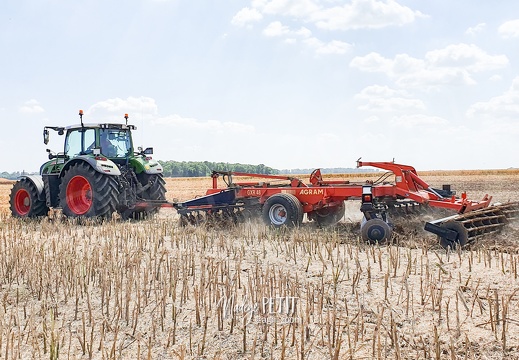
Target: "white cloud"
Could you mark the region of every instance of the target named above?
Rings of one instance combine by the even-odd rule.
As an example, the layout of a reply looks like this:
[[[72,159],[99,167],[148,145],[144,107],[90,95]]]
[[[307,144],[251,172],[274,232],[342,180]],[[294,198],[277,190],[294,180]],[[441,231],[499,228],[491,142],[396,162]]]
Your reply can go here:
[[[255,130],[254,126],[233,122],[224,122],[215,120],[201,121],[197,119],[184,117],[175,114],[163,117],[159,117],[153,120],[152,123],[158,125],[166,125],[175,127],[179,127],[197,130],[197,131],[212,132],[216,132],[221,133],[230,131],[236,133],[242,133],[253,134]]]
[[[356,57],[350,62],[350,66],[366,72],[379,73],[385,74],[397,84],[401,86],[425,88],[426,89],[449,84],[453,85],[466,84],[470,85],[475,83],[466,70],[458,68],[437,67],[424,60],[413,58],[406,54],[398,54],[392,59],[386,58],[377,53],[371,53],[362,57]]]
[[[306,38],[311,37],[312,33],[308,28],[302,27],[298,30],[291,30],[288,26],[284,25],[279,21],[274,21],[269,24],[263,31],[263,35],[270,37],[282,36],[286,35],[295,37],[292,39],[299,38]]]
[[[449,121],[441,117],[425,114],[426,106],[422,100],[415,98],[410,94],[405,91],[391,88],[387,86],[377,85],[373,85],[365,88],[355,96],[355,100],[362,103],[358,109],[362,111],[367,111],[377,114],[366,118],[363,121],[368,124],[379,123],[379,131],[387,123],[394,128],[398,128],[398,130],[428,127],[445,124]],[[385,129],[389,132],[395,130]],[[382,123],[380,122],[384,119],[387,119]]]
[[[381,1],[373,0],[353,0],[350,4],[346,4],[342,6],[336,6],[320,10],[311,14],[311,19],[320,28],[331,30],[344,30],[368,28],[377,29],[392,26],[401,26],[413,22],[419,17],[425,17],[421,12],[415,11],[392,0]]]
[[[96,116],[96,120],[100,120],[99,117],[107,117],[111,118],[118,117],[116,118],[123,117],[125,113],[128,113],[131,119],[133,114],[138,115],[145,118],[156,115],[158,111],[157,106],[154,99],[147,97],[128,97],[127,99],[115,98],[109,99],[96,103],[89,108],[85,115],[91,114]]]
[[[161,125],[172,126],[178,129],[194,130],[208,133],[211,132],[219,132],[246,133],[251,134],[255,132],[254,126],[244,124],[235,122],[229,122],[214,120],[202,121],[194,118],[184,117],[177,114],[161,116],[158,111],[158,106],[153,98],[145,97],[129,97],[126,99],[114,98],[101,101],[91,106],[85,115],[92,115],[96,122],[122,120],[125,113],[129,113],[131,123],[133,114],[153,125]]]
[[[482,32],[486,29],[486,23],[480,23],[473,27],[470,27],[464,32],[468,35],[476,35]]]
[[[325,55],[332,54],[344,54],[348,52],[353,45],[341,41],[333,40],[327,43],[323,42],[315,37],[311,37],[302,41],[309,46],[314,49],[317,54],[321,54]]]
[[[504,38],[512,38],[519,37],[519,19],[514,20],[508,21],[502,24],[498,29],[499,34]]]
[[[101,101],[91,106],[85,115],[92,115],[96,122],[122,120],[125,113],[128,113],[130,118],[129,122],[131,123],[132,118],[137,116],[151,124],[171,126],[178,128],[188,129],[205,132],[216,132],[220,133],[224,132],[243,133],[251,134],[255,132],[254,126],[233,122],[229,122],[214,120],[202,121],[194,118],[184,117],[177,114],[163,116],[159,115],[158,108],[154,98],[144,97],[129,97],[126,99],[114,98]]]
[[[305,27],[301,27],[300,29],[293,32],[295,35],[305,38],[311,37],[312,33],[309,29]]]
[[[284,26],[281,22],[277,21],[271,23],[263,30],[263,34],[266,36],[271,37],[281,36],[286,35],[291,33],[291,32],[288,26]]]
[[[472,85],[476,83],[472,77],[473,73],[493,70],[505,67],[510,63],[505,55],[491,55],[474,45],[459,44],[448,46],[444,48],[427,52],[423,59],[412,58],[407,54],[398,54],[392,59],[386,58],[379,54],[373,52],[361,57],[355,57],[349,65],[362,71],[384,73],[400,85],[416,87],[434,87],[442,85]]]
[[[412,22],[425,15],[400,4],[394,0],[353,0],[349,4],[337,6],[337,1],[307,0],[252,0],[249,7],[242,8],[231,20],[234,25],[243,26],[254,21],[259,21],[266,17],[285,17],[292,23],[301,22],[329,31],[372,28],[377,29],[392,26],[401,26]],[[284,42],[288,44],[295,44],[300,37],[308,40],[302,42],[313,48],[317,54],[345,54],[351,48],[351,44],[333,37],[328,41],[324,41],[312,34],[308,27],[303,27],[297,31],[291,30],[289,26],[283,24],[279,19],[270,22],[268,26],[263,30],[263,34],[269,37],[285,37]]]
[[[449,122],[445,119],[440,117],[421,114],[412,114],[410,115],[406,115],[395,117],[391,120],[391,124],[396,127],[402,127],[406,128],[421,127],[429,125],[432,126],[440,125],[444,125]]]
[[[386,112],[407,111],[420,111],[426,108],[425,104],[421,100],[413,98],[404,91],[392,89],[386,86],[372,85],[363,89],[359,94],[355,95],[355,99],[363,103],[358,110]]]
[[[316,134],[316,138],[315,139],[317,143],[321,143],[324,145],[328,144],[332,142],[342,141],[342,137],[337,134],[333,133],[326,132],[324,133]]]
[[[38,101],[34,99],[25,102],[24,105],[19,108],[19,112],[22,113],[32,114],[45,112],[44,108],[40,105]]]
[[[328,2],[313,0],[253,0],[251,6],[266,15],[277,16],[284,16],[293,19],[298,19],[307,22],[314,23],[317,27],[328,30],[344,30],[366,28],[381,28],[389,26],[400,26],[414,21],[420,17],[426,17],[421,12],[412,10],[408,7],[404,6],[393,0],[354,0],[349,4],[339,6],[333,5],[334,1]]]
[[[362,71],[369,72],[390,72],[393,62],[391,59],[384,58],[383,56],[376,52],[372,52],[364,56],[358,56],[352,59],[350,63],[350,67],[356,68]]]
[[[429,51],[425,56],[425,60],[432,66],[443,67],[460,67],[472,72],[476,72],[485,71],[502,68],[508,64],[508,58],[504,55],[490,55],[480,48],[473,44],[462,44],[450,45],[442,49]]]
[[[431,68],[425,68],[413,73],[405,74],[401,74],[394,80],[399,86],[408,87],[421,88],[428,90],[442,86],[452,85],[450,86],[471,85],[475,85],[476,82],[467,70],[458,68]]]
[[[472,119],[477,118],[489,118],[497,121],[498,119],[505,120],[509,120],[519,125],[517,121],[519,117],[519,77],[516,77],[513,81],[511,86],[504,94],[492,98],[486,102],[478,102],[469,107],[467,111],[467,117]]]
[[[296,18],[306,18],[321,8],[318,2],[310,0],[272,0],[268,1],[260,0],[261,1],[254,0],[251,5],[266,14],[273,15],[281,15]]]
[[[363,120],[366,123],[371,124],[376,123],[380,121],[380,118],[377,116],[370,116],[368,117]]]
[[[263,30],[263,34],[268,37],[285,37],[285,43],[292,44],[297,43],[297,39],[303,39],[302,42],[314,50],[316,54],[322,55],[337,54],[344,54],[349,51],[352,45],[342,41],[334,40],[326,43],[313,36],[310,30],[305,27],[302,27],[298,30],[292,30],[287,26],[283,25],[280,21],[275,21],[271,23]]]
[[[262,20],[263,16],[257,9],[246,7],[242,9],[232,18],[231,23],[236,26],[240,26],[240,27],[249,25],[251,23],[257,22],[261,20]]]

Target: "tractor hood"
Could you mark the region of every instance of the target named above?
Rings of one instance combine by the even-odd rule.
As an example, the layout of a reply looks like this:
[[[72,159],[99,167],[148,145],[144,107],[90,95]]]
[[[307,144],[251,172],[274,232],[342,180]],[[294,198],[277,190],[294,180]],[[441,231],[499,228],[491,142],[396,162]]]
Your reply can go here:
[[[107,158],[103,156],[84,155],[81,155],[71,160],[67,165],[68,168],[73,162],[86,161],[94,169],[99,172],[104,174],[117,176],[121,175],[120,169],[114,162]]]
[[[163,172],[162,166],[155,160],[149,157],[139,155],[130,159],[130,163],[134,168],[136,173],[138,174],[143,172],[149,174],[159,174]]]

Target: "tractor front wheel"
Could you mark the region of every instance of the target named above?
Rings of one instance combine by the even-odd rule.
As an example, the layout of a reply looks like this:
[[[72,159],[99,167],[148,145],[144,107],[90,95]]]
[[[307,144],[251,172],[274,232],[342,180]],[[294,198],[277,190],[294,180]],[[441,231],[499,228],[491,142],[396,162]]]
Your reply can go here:
[[[166,192],[165,181],[162,174],[143,174],[145,173],[137,175],[139,180],[143,186],[150,185],[148,189],[141,194],[144,199],[149,200],[166,200],[165,194]]]
[[[49,210],[44,200],[40,200],[38,196],[38,191],[33,182],[25,178],[22,178],[13,185],[10,196],[10,208],[12,216],[20,218],[31,218],[41,216],[45,216]]]
[[[166,200],[165,192],[166,193],[165,181],[162,174],[150,174],[142,173],[137,175],[138,180],[142,186],[147,186],[147,189],[140,194],[139,195],[144,201],[149,200],[162,201]],[[141,219],[145,219],[149,215],[157,212],[159,208],[155,208],[151,210],[126,210],[123,214],[123,218]]]
[[[303,211],[302,206],[298,199],[293,194],[279,193],[269,197],[263,206],[263,220],[268,225],[272,225],[276,227],[280,227],[284,225],[289,227],[298,226],[301,224],[303,217]]]
[[[116,209],[118,202],[118,196],[119,192],[116,180],[114,176],[99,173],[86,163],[76,163],[68,169],[62,179],[60,186],[60,205],[64,215],[71,217],[109,217]]]

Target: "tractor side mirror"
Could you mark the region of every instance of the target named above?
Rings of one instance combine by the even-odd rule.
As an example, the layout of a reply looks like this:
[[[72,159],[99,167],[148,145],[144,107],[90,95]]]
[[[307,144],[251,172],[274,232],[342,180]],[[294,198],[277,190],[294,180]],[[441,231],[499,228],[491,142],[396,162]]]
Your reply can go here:
[[[49,160],[51,160],[57,157],[55,154],[54,155],[50,149],[46,149],[47,154],[48,152],[48,156]]]
[[[49,142],[49,133],[48,129],[45,128],[43,132],[44,142],[44,143],[46,146]]]
[[[144,154],[149,155],[153,154],[153,148],[151,147],[149,147],[144,150]]]

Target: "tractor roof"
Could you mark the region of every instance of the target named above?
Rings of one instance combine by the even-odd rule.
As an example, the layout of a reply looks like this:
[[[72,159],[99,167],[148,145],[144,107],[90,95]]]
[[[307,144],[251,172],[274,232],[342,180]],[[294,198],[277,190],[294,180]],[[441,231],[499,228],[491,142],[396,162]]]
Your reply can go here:
[[[135,130],[137,129],[135,125],[128,124],[104,123],[88,123],[90,124],[85,124],[81,125],[81,124],[72,125],[64,127],[65,130],[83,128],[81,127],[88,128],[97,128],[116,129],[120,129],[125,130],[129,129],[131,130]]]

